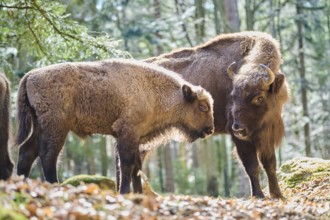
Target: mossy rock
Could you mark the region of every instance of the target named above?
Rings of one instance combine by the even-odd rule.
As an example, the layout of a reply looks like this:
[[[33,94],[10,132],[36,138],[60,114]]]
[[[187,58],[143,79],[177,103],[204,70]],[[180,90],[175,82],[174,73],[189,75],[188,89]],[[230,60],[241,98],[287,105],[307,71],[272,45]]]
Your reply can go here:
[[[330,160],[326,160],[317,158],[299,157],[288,161],[281,166],[279,176],[280,181],[290,188],[294,187],[298,184],[302,182],[309,181],[319,178],[321,176],[330,176]]]
[[[29,219],[27,218],[23,215],[19,213],[14,212],[16,211],[5,209],[4,207],[0,207],[0,219],[3,220],[25,220]]]
[[[103,190],[111,190],[115,192],[116,192],[116,185],[114,181],[106,177],[97,175],[77,175],[70,178],[69,178],[62,183],[62,185],[67,185],[69,184],[75,186],[79,186],[81,182],[88,184],[92,183],[96,184]]]

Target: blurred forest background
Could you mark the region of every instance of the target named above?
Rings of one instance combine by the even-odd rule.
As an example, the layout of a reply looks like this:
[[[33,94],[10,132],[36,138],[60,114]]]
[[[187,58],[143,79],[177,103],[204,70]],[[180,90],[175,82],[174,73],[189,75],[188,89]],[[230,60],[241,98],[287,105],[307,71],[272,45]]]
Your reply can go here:
[[[15,98],[20,77],[33,68],[66,61],[96,60],[105,58],[120,57],[143,59],[165,53],[177,48],[195,46],[223,33],[253,30],[268,32],[280,41],[283,58],[282,71],[286,74],[291,90],[291,99],[284,112],[284,118],[286,126],[286,137],[277,153],[278,166],[287,160],[297,156],[310,156],[330,159],[330,0],[107,0],[0,0],[0,70],[6,73],[12,84],[12,106],[13,134],[15,130]],[[228,197],[249,195],[249,185],[245,174],[235,157],[234,148],[229,136],[218,135],[192,144],[185,144],[173,142],[166,146],[158,148],[144,164],[144,170],[156,191],[160,193],[172,193],[221,196]],[[82,140],[71,134],[67,139],[59,168],[61,181],[76,174],[100,174],[115,179],[114,142],[113,138],[98,135]],[[32,177],[40,177],[40,168],[38,164],[33,171]],[[13,156],[16,161],[17,149],[13,148]]]

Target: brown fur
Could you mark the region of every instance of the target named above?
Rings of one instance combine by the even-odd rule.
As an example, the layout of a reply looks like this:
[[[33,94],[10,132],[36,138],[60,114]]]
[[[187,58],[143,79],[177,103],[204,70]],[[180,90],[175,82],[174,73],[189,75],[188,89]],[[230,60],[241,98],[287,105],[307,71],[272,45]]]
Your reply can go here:
[[[278,42],[268,34],[257,32],[242,32],[239,33],[220,35],[206,43],[192,48],[184,48],[146,60],[181,74],[185,80],[207,89],[211,94],[214,100],[215,133],[230,133],[236,145],[238,154],[250,178],[253,196],[264,197],[259,184],[259,159],[267,173],[271,197],[278,198],[282,197],[276,176],[276,169],[275,146],[279,145],[284,135],[284,126],[281,116],[283,105],[287,101],[289,92],[286,84],[284,75],[280,73],[281,55]],[[260,81],[265,75],[264,69],[260,67],[260,63],[268,66],[276,75],[274,82],[266,88],[260,86]],[[245,128],[250,136],[243,140],[236,136],[232,129],[234,123]],[[253,108],[249,99],[254,97],[256,91],[264,97],[264,102],[261,108]],[[235,76],[233,80],[228,76],[227,69],[232,62],[237,62],[233,69]]]
[[[130,60],[119,60],[113,59],[96,62],[64,63],[33,70],[25,75],[20,84],[18,94],[18,113],[19,129],[16,142],[20,146],[17,173],[28,176],[33,162],[38,155],[40,157],[44,173],[47,181],[52,182],[58,181],[56,171],[57,156],[61,150],[68,132],[72,131],[82,137],[96,133],[113,135],[117,140],[117,156],[120,161],[120,179],[119,192],[128,193],[132,173],[136,175],[141,168],[141,163],[139,153],[139,146],[149,149],[158,138],[165,139],[163,134],[167,134],[172,128],[178,129],[190,142],[210,134],[214,131],[213,118],[213,100],[208,92],[183,80],[180,76],[170,71],[152,64]],[[140,179],[134,181],[136,192],[141,192],[141,182]],[[202,107],[207,108],[206,112],[200,111]]]
[[[9,131],[10,127],[10,85],[9,81],[3,73],[0,73],[0,179],[4,180],[9,178],[11,176],[13,168],[13,164],[10,158],[10,156],[8,150]]]

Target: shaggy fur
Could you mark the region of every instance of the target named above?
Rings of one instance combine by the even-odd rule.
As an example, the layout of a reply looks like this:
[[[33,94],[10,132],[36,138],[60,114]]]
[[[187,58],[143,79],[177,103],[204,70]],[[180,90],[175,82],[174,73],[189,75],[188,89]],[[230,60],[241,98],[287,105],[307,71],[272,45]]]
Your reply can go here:
[[[211,94],[214,100],[215,133],[227,133],[231,134],[239,156],[250,178],[253,196],[265,197],[259,185],[259,160],[268,174],[270,197],[282,198],[276,175],[276,169],[275,146],[279,145],[284,135],[284,126],[281,116],[283,105],[287,101],[289,93],[284,75],[280,72],[281,56],[278,42],[268,34],[257,32],[242,32],[238,33],[221,35],[206,43],[192,48],[181,49],[146,60],[181,74],[185,80],[207,89]],[[275,75],[274,81],[266,87],[262,84],[263,79],[268,79],[268,72],[260,64],[266,65]],[[232,66],[233,78],[227,74],[227,69],[233,61],[237,63]],[[253,105],[261,95],[262,102],[259,106]],[[237,131],[233,131],[234,124]]]
[[[11,176],[13,168],[13,164],[10,158],[8,150],[8,146],[10,121],[10,85],[9,81],[2,72],[1,74],[0,72],[0,179],[4,180],[7,179]]]
[[[82,137],[96,133],[113,135],[117,140],[117,156],[120,162],[120,178],[118,182],[120,193],[128,193],[132,175],[136,175],[141,168],[141,160],[139,154],[139,146],[149,150],[159,138],[163,140],[167,131],[176,128],[190,141],[207,136],[213,132],[213,100],[208,92],[183,80],[179,75],[155,65],[131,60],[118,60],[114,59],[95,62],[66,63],[54,65],[34,70],[26,74],[19,85],[17,108],[18,112],[18,127],[17,142],[20,146],[17,173],[28,176],[33,162],[39,155],[46,180],[50,182],[57,182],[56,166],[58,155],[61,150],[68,132],[72,131]],[[142,192],[141,179],[135,179],[133,183],[136,192]]]

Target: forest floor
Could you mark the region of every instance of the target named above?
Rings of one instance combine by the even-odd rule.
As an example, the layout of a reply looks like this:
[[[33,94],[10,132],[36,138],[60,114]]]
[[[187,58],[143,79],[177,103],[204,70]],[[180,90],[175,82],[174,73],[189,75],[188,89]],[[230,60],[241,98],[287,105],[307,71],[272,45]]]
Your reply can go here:
[[[308,181],[297,182],[293,187],[288,185],[282,180],[280,184],[284,195],[287,199],[286,201],[271,199],[244,199],[234,198],[228,199],[203,196],[193,196],[171,195],[167,196],[139,195],[133,194],[122,196],[110,190],[101,189],[103,187],[93,183],[89,184],[81,184],[77,186],[55,184],[51,184],[37,180],[24,180],[20,178],[13,178],[8,181],[0,181],[0,219],[121,219],[240,219],[330,219],[330,175],[323,175]]]

